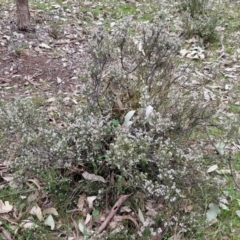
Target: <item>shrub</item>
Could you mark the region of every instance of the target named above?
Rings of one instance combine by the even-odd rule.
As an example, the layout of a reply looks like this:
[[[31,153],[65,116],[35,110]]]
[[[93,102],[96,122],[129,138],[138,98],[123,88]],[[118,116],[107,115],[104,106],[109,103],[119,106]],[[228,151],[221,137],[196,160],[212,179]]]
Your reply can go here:
[[[90,47],[90,53],[92,57],[92,63],[89,67],[89,75],[85,76],[88,80],[85,93],[89,103],[89,112],[106,115],[111,119],[116,119],[122,123],[125,116],[125,123],[115,128],[108,146],[106,150],[104,159],[109,169],[125,179],[128,185],[136,191],[143,191],[145,196],[165,204],[172,212],[163,211],[162,216],[165,228],[170,228],[174,225],[178,225],[181,232],[189,230],[189,221],[194,226],[197,215],[191,214],[188,217],[181,211],[186,194],[192,200],[203,191],[204,187],[211,188],[212,186],[203,180],[202,170],[203,158],[201,147],[198,143],[192,141],[192,137],[200,127],[208,122],[215,112],[217,102],[206,103],[203,94],[204,81],[199,88],[191,87],[191,82],[182,75],[177,75],[176,59],[173,64],[172,58],[176,56],[180,43],[179,39],[165,31],[164,24],[154,23],[150,24],[134,23],[117,26],[110,34],[103,31],[96,33]],[[192,195],[187,192],[185,187],[200,183],[202,190],[194,188]],[[132,122],[128,122],[131,126],[126,128],[126,117],[131,111],[135,111]],[[150,223],[145,226],[151,227]]]
[[[185,31],[185,33],[186,37],[197,36],[201,37],[204,41],[205,43],[208,42],[213,42],[217,37],[217,33],[215,29],[217,25],[218,20],[217,13],[214,12],[213,7],[213,3],[208,1],[202,0],[182,0],[179,4],[179,9],[184,12],[183,16],[183,20]]]
[[[85,97],[88,103],[84,106],[77,106],[68,112],[60,109],[51,114],[62,121],[61,127],[55,124],[49,124],[49,113],[45,111],[43,107],[35,107],[31,100],[20,100],[13,103],[3,103],[0,108],[1,138],[7,140],[10,148],[3,153],[10,154],[14,148],[15,167],[19,167],[37,172],[44,168],[55,165],[63,167],[69,164],[80,164],[89,170],[102,176],[106,179],[114,175],[113,182],[118,185],[117,178],[122,178],[125,186],[121,189],[122,193],[134,192],[137,198],[142,201],[140,197],[143,193],[146,200],[151,199],[155,205],[162,205],[164,209],[160,213],[162,220],[159,224],[154,224],[150,218],[146,218],[144,225],[139,232],[140,236],[150,231],[151,235],[169,231],[186,232],[196,228],[198,218],[204,210],[204,203],[197,196],[204,194],[208,195],[207,190],[214,189],[204,174],[203,167],[203,156],[200,141],[192,141],[200,127],[208,122],[210,118],[214,115],[217,103],[213,101],[208,103],[204,101],[203,90],[204,82],[198,87],[192,85],[190,80],[185,78],[172,59],[176,56],[180,44],[179,39],[167,32],[164,24],[146,24],[129,22],[125,24],[121,23],[107,32],[103,30],[95,34],[89,45],[89,51],[92,60],[89,64],[87,74],[82,76],[85,86]],[[186,213],[186,208],[190,204],[194,208],[190,213]]]

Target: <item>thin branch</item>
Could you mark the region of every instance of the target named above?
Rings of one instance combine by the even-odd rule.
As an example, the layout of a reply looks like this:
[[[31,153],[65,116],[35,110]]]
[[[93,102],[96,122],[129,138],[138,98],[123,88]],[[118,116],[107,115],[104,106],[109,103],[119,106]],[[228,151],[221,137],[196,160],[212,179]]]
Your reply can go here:
[[[240,185],[236,182],[236,177],[233,171],[232,165],[231,162],[232,159],[230,155],[229,156],[228,158],[227,158],[230,170],[232,178],[236,188],[240,189]]]
[[[102,224],[99,229],[97,233],[100,234],[107,226],[113,217],[119,209],[123,202],[124,202],[133,194],[128,194],[130,195],[121,195],[120,197],[111,210],[108,216]]]

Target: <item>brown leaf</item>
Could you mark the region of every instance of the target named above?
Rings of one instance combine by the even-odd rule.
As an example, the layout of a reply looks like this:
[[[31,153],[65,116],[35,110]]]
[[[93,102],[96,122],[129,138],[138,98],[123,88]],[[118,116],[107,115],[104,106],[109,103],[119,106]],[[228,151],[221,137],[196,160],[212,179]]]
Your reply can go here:
[[[4,237],[5,238],[1,238],[1,239],[12,240],[12,238],[10,232],[4,228],[1,228],[1,232]]]
[[[13,224],[17,224],[18,223],[14,220],[16,219],[11,218],[9,215],[10,214],[4,213],[2,214],[0,214],[0,218],[3,220],[7,221]]]

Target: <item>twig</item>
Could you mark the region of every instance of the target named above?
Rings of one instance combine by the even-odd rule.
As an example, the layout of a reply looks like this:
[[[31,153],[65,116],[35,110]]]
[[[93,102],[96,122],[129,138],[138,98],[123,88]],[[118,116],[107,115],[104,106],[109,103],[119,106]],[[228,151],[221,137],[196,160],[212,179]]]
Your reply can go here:
[[[124,202],[133,194],[128,194],[130,195],[124,195],[120,196],[120,197],[111,210],[108,216],[102,224],[99,229],[97,233],[99,234],[106,228],[110,221],[119,209],[123,202]]]
[[[228,158],[227,158],[230,170],[232,178],[236,188],[240,189],[240,185],[236,182],[235,175],[233,171],[233,170],[231,162],[232,159],[230,155],[229,156]]]
[[[26,193],[33,192],[37,189],[30,189],[28,190],[19,191],[12,193],[10,193],[2,195],[2,197],[13,196],[11,195],[20,194]],[[39,190],[44,189],[44,187],[41,187],[36,190]]]
[[[76,222],[73,218],[73,212],[71,215],[71,220],[73,221],[74,227],[76,231],[76,236],[74,236],[76,240],[80,239],[79,238],[79,230]]]

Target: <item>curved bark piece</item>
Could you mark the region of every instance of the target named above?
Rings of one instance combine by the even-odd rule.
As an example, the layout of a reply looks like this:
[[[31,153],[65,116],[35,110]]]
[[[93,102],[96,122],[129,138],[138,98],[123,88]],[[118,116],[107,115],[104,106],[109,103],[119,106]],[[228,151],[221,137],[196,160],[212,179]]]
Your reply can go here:
[[[127,200],[132,194],[128,194],[130,195],[121,195],[120,197],[111,210],[108,216],[102,224],[98,230],[98,232],[96,233],[100,234],[107,226],[113,217],[119,209],[123,202]]]

